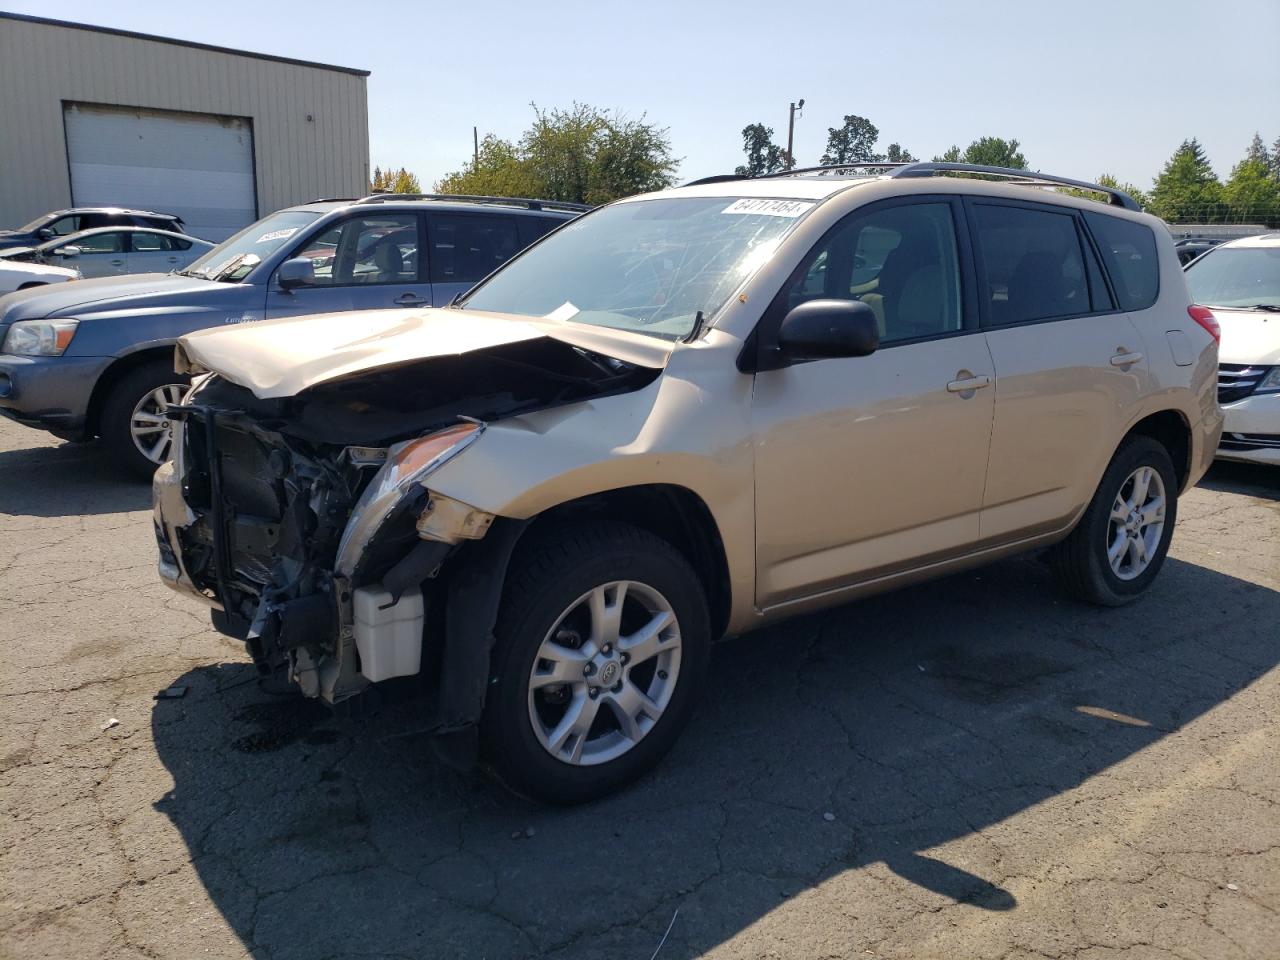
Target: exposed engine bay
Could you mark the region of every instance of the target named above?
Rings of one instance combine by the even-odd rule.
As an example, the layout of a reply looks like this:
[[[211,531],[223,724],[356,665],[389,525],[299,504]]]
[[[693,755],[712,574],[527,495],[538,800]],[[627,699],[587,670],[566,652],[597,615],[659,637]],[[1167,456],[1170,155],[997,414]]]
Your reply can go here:
[[[499,563],[496,591],[521,525],[431,493],[425,479],[439,457],[453,455],[481,436],[486,424],[531,412],[641,389],[654,381],[660,372],[545,336],[376,369],[311,387],[293,396],[265,399],[215,373],[205,377],[170,415],[175,424],[175,461],[162,467],[156,478],[157,526],[163,576],[211,602],[215,627],[244,641],[262,673],[284,672],[307,695],[337,703],[383,677],[418,672],[416,662],[394,664],[355,643],[361,622],[370,630],[399,631],[398,650],[419,649],[425,661],[466,663],[478,642],[488,662],[484,617],[465,616],[467,603],[497,604],[497,594],[485,582],[485,565]],[[454,721],[475,720],[463,699],[455,699]],[[415,639],[402,637],[406,628],[419,631]],[[467,636],[479,626],[485,637]]]

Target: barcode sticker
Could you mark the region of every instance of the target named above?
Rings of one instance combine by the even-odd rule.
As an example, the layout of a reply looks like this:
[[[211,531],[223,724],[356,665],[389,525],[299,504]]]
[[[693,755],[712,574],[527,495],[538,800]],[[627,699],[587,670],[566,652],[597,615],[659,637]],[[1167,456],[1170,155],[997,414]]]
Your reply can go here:
[[[815,203],[804,201],[767,199],[739,199],[724,209],[722,214],[753,215],[762,215],[789,218],[797,218],[813,207]]]

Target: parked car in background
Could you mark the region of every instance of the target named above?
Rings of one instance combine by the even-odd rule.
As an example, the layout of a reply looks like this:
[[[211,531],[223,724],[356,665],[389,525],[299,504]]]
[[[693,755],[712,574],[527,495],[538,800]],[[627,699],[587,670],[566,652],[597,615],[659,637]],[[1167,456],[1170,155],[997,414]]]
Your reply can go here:
[[[25,261],[77,268],[85,279],[136,273],[159,273],[182,269],[215,247],[213,243],[178,233],[141,227],[108,227],[88,230],[32,247],[0,249],[0,260]]]
[[[83,207],[52,211],[15,230],[0,230],[0,248],[15,246],[32,246],[93,228],[116,226],[144,226],[179,233],[184,231],[184,221],[178,216],[149,211],[110,207]]]
[[[1207,251],[1222,243],[1222,239],[1197,237],[1180,239],[1175,244],[1175,250],[1180,261],[1184,266]]]
[[[1220,245],[1192,262],[1184,274],[1195,300],[1211,308],[1222,329],[1219,369],[1219,397],[1225,416],[1224,434],[1216,455],[1223,459],[1280,465],[1280,233],[1234,240]]]
[[[655,764],[676,738],[708,680],[713,638],[1042,547],[1069,593],[1111,607],[1137,599],[1157,577],[1173,534],[1179,497],[1210,465],[1222,425],[1215,394],[1218,331],[1211,312],[1191,304],[1168,230],[1122,192],[1019,170],[923,162],[860,178],[849,167],[749,179],[724,177],[616,202],[572,222],[516,257],[448,308],[301,317],[188,334],[177,345],[177,367],[202,378],[177,409],[173,459],[154,474],[160,576],[213,606],[215,627],[246,642],[260,669],[292,678],[303,695],[337,702],[387,678],[423,673],[436,685],[436,749],[459,766],[483,756],[516,790],[560,803],[587,800],[624,785]],[[1066,186],[1098,191],[1110,205],[1037,188]],[[455,232],[450,264],[475,245]]]
[[[71,440],[101,436],[110,454],[140,476],[149,476],[168,454],[169,426],[164,407],[185,389],[186,380],[173,372],[173,345],[181,335],[204,327],[315,313],[446,304],[528,244],[587,208],[528,199],[376,196],[361,200],[323,200],[274,213],[223,242],[183,269],[167,275],[153,273],[85,280],[56,291],[23,291],[0,301],[0,414]],[[82,249],[77,265],[91,259]]]
[[[0,296],[18,290],[23,290],[80,278],[80,273],[73,269],[42,264],[0,260]]]

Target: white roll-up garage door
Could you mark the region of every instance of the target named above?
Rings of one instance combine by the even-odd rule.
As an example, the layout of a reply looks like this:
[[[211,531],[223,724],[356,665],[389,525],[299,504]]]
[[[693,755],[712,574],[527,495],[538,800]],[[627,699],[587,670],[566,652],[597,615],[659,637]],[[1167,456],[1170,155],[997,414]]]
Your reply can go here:
[[[251,122],[245,118],[83,104],[65,104],[64,115],[73,204],[77,206],[125,206],[181,216],[190,234],[211,240],[221,240],[257,219]]]

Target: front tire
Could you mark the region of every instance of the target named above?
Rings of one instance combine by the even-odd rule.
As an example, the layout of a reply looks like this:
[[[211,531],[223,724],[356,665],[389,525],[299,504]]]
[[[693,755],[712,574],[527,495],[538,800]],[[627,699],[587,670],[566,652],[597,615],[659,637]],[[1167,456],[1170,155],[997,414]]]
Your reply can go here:
[[[1166,557],[1177,515],[1177,479],[1167,449],[1153,438],[1138,435],[1128,438],[1115,454],[1088,508],[1071,534],[1050,553],[1050,563],[1066,591],[1078,599],[1104,606],[1122,606],[1139,597],[1156,577]]]
[[[505,782],[517,791],[551,803],[577,803],[601,797],[637,779],[661,760],[689,719],[704,682],[709,655],[710,632],[706,598],[699,579],[684,557],[667,542],[626,523],[568,527],[539,542],[512,564],[497,625],[488,699],[481,727],[483,755]]]
[[[99,431],[109,455],[123,470],[140,479],[150,479],[159,465],[169,458],[171,450],[171,432],[165,409],[168,404],[179,402],[188,385],[188,378],[175,373],[170,361],[152,361],[126,373],[112,387],[102,408]]]

